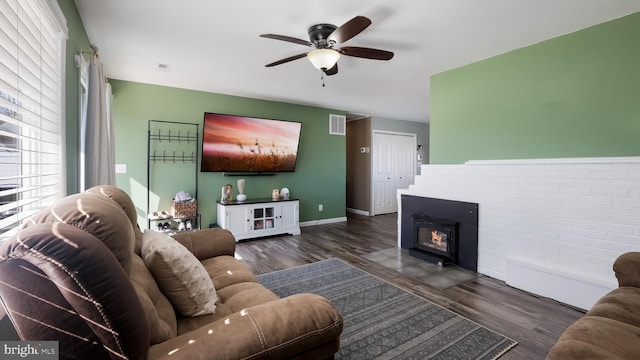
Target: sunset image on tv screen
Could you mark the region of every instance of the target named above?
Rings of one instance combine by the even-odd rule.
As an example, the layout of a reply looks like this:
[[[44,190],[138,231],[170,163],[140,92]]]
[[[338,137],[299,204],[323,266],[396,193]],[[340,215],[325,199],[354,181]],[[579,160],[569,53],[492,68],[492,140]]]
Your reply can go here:
[[[205,113],[204,124],[201,171],[222,171],[235,172],[239,171],[256,172],[271,172],[294,171],[296,163],[300,132],[302,123],[296,122],[265,119],[219,114]]]

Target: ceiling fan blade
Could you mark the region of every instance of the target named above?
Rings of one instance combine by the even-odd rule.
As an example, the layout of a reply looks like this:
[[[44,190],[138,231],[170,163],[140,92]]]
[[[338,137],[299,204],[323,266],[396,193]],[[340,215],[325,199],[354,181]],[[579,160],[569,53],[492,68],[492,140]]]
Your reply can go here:
[[[366,17],[362,16],[356,16],[339,27],[331,33],[328,37],[328,41],[334,41],[337,43],[343,43],[350,39],[361,32],[368,27],[372,23],[370,19]]]
[[[334,75],[338,73],[338,64],[336,63],[333,67],[329,69],[324,71],[324,73],[328,76]]]
[[[382,50],[370,48],[358,47],[343,47],[336,50],[344,55],[363,58],[379,60],[389,60],[393,58],[394,54],[393,52]]]
[[[307,53],[303,53],[301,54],[295,55],[290,57],[279,60],[266,65],[264,66],[266,67],[270,67],[278,65],[285,63],[302,58],[307,56]]]
[[[271,34],[261,34],[260,37],[267,38],[284,41],[312,47],[314,46],[312,43],[307,40],[305,40],[288,36],[283,35]]]

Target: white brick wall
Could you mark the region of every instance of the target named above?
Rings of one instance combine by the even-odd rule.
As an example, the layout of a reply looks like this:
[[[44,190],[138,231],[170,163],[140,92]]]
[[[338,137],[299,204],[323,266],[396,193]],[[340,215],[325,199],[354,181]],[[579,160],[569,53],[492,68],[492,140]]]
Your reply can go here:
[[[461,165],[424,165],[409,190],[400,190],[399,195],[404,194],[479,203],[479,249],[478,272],[505,281],[517,287],[586,309],[605,292],[617,286],[611,266],[617,256],[628,251],[640,251],[640,157],[598,158],[474,161]]]

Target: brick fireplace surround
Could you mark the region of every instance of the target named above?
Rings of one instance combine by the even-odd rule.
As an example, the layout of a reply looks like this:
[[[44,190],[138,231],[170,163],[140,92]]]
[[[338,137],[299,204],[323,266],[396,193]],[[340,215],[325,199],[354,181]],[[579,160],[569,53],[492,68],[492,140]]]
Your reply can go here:
[[[640,157],[616,157],[612,158],[585,158],[471,161],[461,165],[423,165],[414,185],[398,192],[399,210],[401,194],[479,203],[478,240],[478,273],[499,279],[514,287],[584,309],[589,309],[603,294],[618,286],[612,270],[612,263],[617,256],[628,251],[640,251]],[[398,223],[398,246],[400,246],[401,227]]]

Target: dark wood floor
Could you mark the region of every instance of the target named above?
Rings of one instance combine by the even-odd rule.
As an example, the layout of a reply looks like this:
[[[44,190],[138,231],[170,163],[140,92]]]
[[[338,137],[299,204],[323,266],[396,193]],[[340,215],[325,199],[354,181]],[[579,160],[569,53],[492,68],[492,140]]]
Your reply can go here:
[[[467,318],[517,341],[518,345],[503,356],[500,360],[519,359],[544,359],[548,351],[566,327],[582,316],[582,312],[549,299],[536,296],[510,287],[503,282],[486,276],[481,276],[471,281],[442,290],[427,285],[367,259],[362,255],[396,246],[397,240],[397,214],[373,216],[349,215],[347,222],[307,227],[302,228],[302,234],[298,236],[284,236],[240,242],[237,247],[237,255],[258,274],[274,271],[334,257],[340,259]]]

